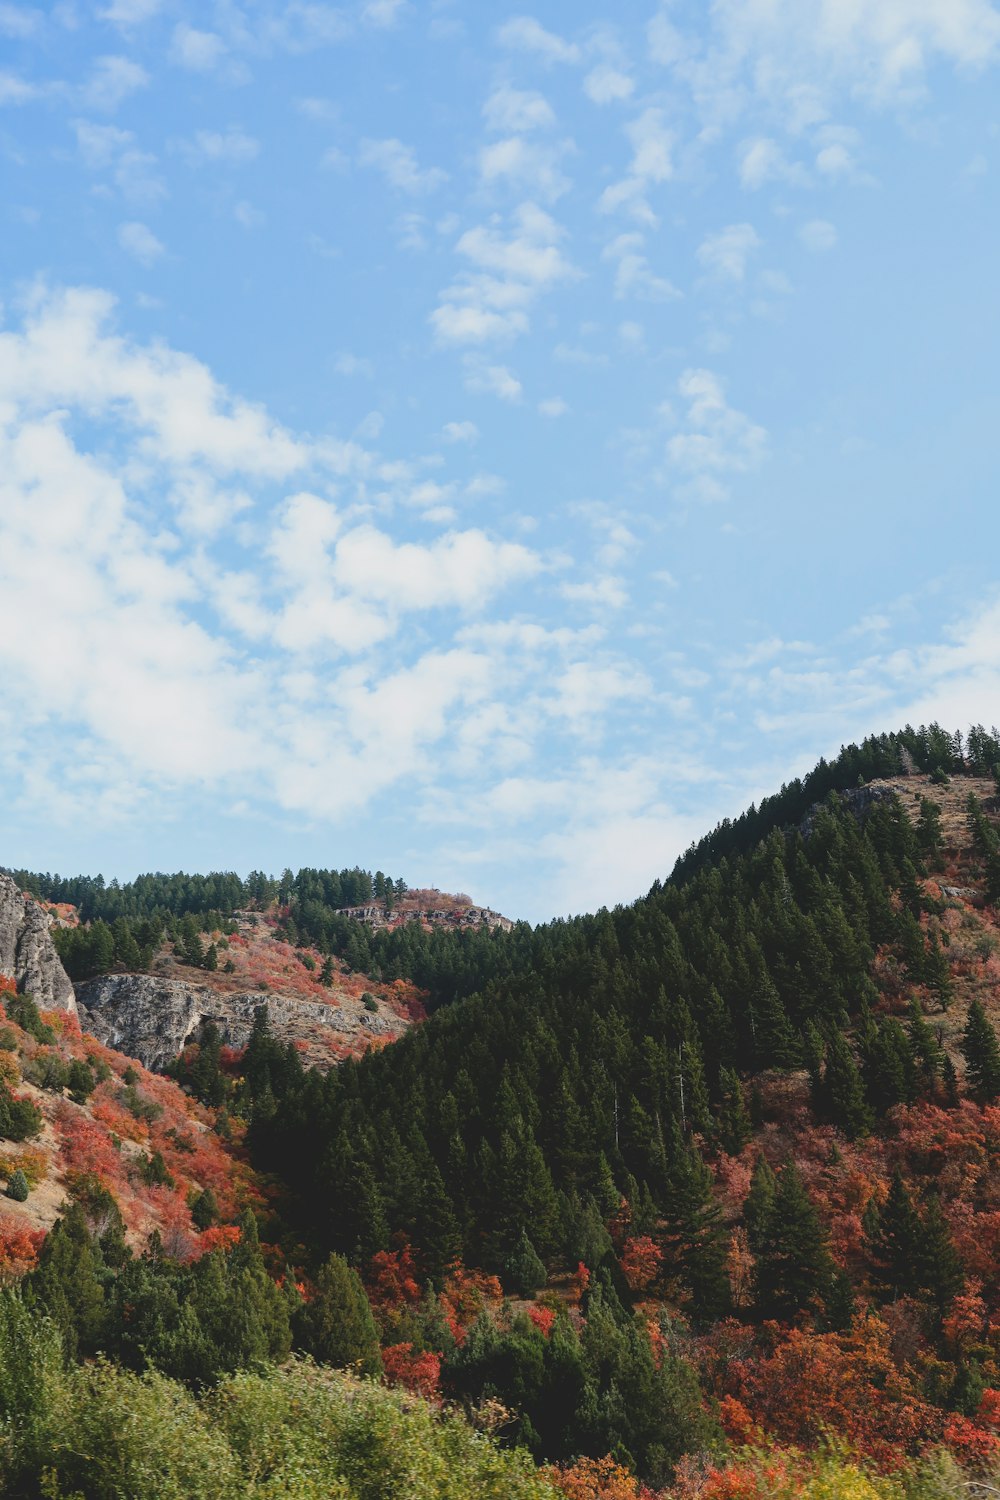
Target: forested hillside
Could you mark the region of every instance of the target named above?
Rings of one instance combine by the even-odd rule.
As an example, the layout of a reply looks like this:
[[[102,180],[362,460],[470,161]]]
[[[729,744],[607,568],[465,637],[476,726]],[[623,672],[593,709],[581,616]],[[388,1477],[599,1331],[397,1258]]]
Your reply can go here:
[[[702,1421],[813,1444],[828,1427],[882,1458],[970,1427],[970,1442],[993,1440],[974,1420],[999,1376],[987,1332],[996,1298],[993,1153],[1000,1145],[994,1008],[996,972],[994,780],[973,774],[1000,758],[995,736],[973,731],[974,754],[955,736],[900,736],[869,742],[733,825],[725,825],[682,860],[674,877],[631,907],[549,927],[513,939],[507,972],[381,1054],[328,1076],[274,1079],[275,1111],[252,1125],[258,1157],[292,1184],[310,1231],[362,1268],[409,1255],[416,1280],[442,1286],[457,1259],[492,1276],[513,1296],[548,1292],[562,1335],[483,1322],[450,1354],[414,1313],[406,1327],[412,1343],[443,1354],[446,1388],[471,1400],[497,1391],[517,1409],[515,1431],[542,1457],[625,1451],[647,1481],[662,1484],[686,1449],[708,1441]],[[947,844],[937,795],[962,804],[960,844]],[[852,784],[815,807],[810,797],[833,777]],[[877,1385],[875,1404],[847,1394]],[[565,1379],[574,1399],[555,1396]]]
[[[66,1394],[91,1434],[107,1430],[108,1411],[161,1413],[179,1401],[199,1445],[215,1433],[224,1482],[260,1495],[564,1495],[573,1500],[725,1500],[804,1495],[826,1500],[941,1500],[1000,1472],[1000,800],[997,732],[950,735],[934,727],[866,741],[712,834],[682,857],[671,877],[629,907],[513,932],[360,931],[372,969],[436,982],[437,1012],[389,1046],[320,1073],[273,1035],[262,1007],[245,1050],[224,1049],[209,1026],[172,1069],[187,1092],[242,1130],[266,1193],[255,1215],[216,1195],[183,1245],[125,1235],[118,1199],[134,1173],[73,1185],[60,1221],[21,1266],[23,1304],[4,1301],[0,1329],[47,1328],[71,1357]],[[333,911],[305,872],[266,897],[283,932],[333,947]],[[116,1479],[92,1484],[37,1402],[64,1494],[157,1493],[120,1477],[138,1457],[121,1448]],[[294,1363],[281,1375],[240,1376],[240,1369],[284,1362],[291,1352],[379,1376],[411,1397],[377,1398]],[[46,1359],[43,1334],[29,1380],[0,1336],[0,1414],[12,1421]],[[6,1448],[8,1493],[38,1493],[42,1448],[27,1441]],[[161,888],[110,920],[183,922],[194,912]],[[439,1402],[456,1403],[486,1438],[432,1416]],[[310,1480],[292,1485],[291,1451],[313,1454]],[[386,1431],[398,1432],[398,1469],[381,1469]],[[498,1455],[492,1439],[540,1465],[537,1473]],[[246,885],[204,914],[242,910]],[[467,1488],[446,1488],[447,1450]],[[92,1376],[71,1361],[111,1358]],[[314,1445],[329,1433],[324,1469]],[[371,1445],[370,1473],[356,1456]]]

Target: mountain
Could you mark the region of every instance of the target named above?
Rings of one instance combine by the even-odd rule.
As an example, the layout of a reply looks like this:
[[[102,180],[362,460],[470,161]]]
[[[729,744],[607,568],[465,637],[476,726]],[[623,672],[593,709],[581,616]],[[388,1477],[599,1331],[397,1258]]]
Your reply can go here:
[[[660,1495],[676,1500],[797,1495],[834,1500],[938,1500],[1000,1473],[1000,737],[978,726],[962,737],[929,725],[853,745],[684,852],[671,875],[631,905],[537,928],[344,916],[371,903],[361,872],[301,871],[252,893],[234,877],[152,877],[118,889],[17,875],[52,904],[55,939],[70,970],[138,952],[134,971],[80,979],[81,1020],[139,1048],[156,1044],[182,1088],[140,1073],[139,1096],[167,1087],[192,1120],[228,1122],[258,1175],[242,1178],[256,1217],[229,1201],[210,1230],[136,1254],[153,1210],[131,1205],[115,1238],[116,1197],[152,1176],[155,1133],[128,1146],[118,1128],[114,1181],[64,1178],[69,1197],[24,1283],[29,1305],[47,1310],[72,1354],[114,1361],[96,1408],[137,1410],[162,1377],[207,1392],[190,1423],[215,1422],[229,1446],[245,1441],[234,1372],[303,1351],[324,1363],[355,1364],[431,1403],[445,1402],[540,1465],[529,1492],[591,1500]],[[309,1034],[291,1039],[279,989],[295,980],[303,1008],[356,992],[358,1021],[408,993],[412,1007],[393,1044],[336,1057]],[[254,1388],[260,1438],[276,1476],[313,1405],[293,1367]],[[53,1029],[112,1072],[89,1095],[129,1115],[124,1064],[65,1015]],[[22,1080],[40,1050],[16,996],[11,999]],[[410,1493],[355,1484],[345,1455],[333,1494]],[[202,1178],[189,1170],[181,1196],[191,1217]],[[470,1479],[465,1495],[516,1492],[508,1475],[496,1490]],[[89,1275],[102,1292],[99,1311],[77,1291]],[[4,1387],[4,1299],[0,1295],[0,1403]],[[163,1166],[182,1177],[184,1145]]]

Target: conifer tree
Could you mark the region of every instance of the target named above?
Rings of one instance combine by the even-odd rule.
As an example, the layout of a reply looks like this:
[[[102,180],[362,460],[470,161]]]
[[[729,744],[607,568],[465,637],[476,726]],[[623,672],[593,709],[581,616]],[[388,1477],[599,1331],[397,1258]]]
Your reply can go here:
[[[869,1216],[864,1241],[865,1250],[875,1269],[875,1278],[889,1298],[920,1295],[923,1266],[923,1227],[918,1213],[900,1172],[897,1168],[893,1175],[885,1203]]]
[[[974,998],[969,1008],[961,1045],[961,1049],[966,1063],[966,1077],[972,1091],[982,1102],[993,1102],[1000,1094],[1000,1048],[995,1030],[989,1021],[980,1002]]]
[[[842,1033],[835,1032],[827,1044],[823,1083],[825,1101],[831,1120],[852,1140],[870,1133],[873,1126],[873,1118],[867,1104],[861,1076],[850,1049]]]
[[[675,1125],[670,1141],[668,1179],[664,1209],[668,1227],[668,1240],[683,1278],[691,1289],[694,1311],[700,1320],[719,1316],[726,1308],[729,1300],[729,1283],[726,1268],[727,1242],[720,1211],[714,1200],[712,1175],[694,1144],[683,1142]]]
[[[332,1254],[317,1275],[315,1295],[303,1308],[303,1338],[308,1350],[319,1361],[341,1367],[358,1367],[362,1373],[374,1375],[382,1372],[377,1331],[369,1302],[359,1277],[341,1256]]]
[[[520,1297],[527,1297],[544,1287],[547,1279],[545,1268],[524,1228],[522,1228],[520,1236],[505,1265],[505,1278],[516,1295]]]
[[[911,1051],[926,1086],[930,1086],[940,1071],[943,1063],[942,1052],[931,1028],[926,1021],[918,999],[914,997],[910,1000],[907,1033]]]
[[[717,1115],[718,1138],[723,1150],[730,1155],[738,1155],[752,1136],[752,1128],[739,1076],[733,1069],[724,1067],[720,1070],[719,1081],[722,1098]]]
[[[79,1203],[71,1203],[44,1241],[37,1268],[27,1279],[28,1301],[41,1307],[60,1329],[69,1358],[96,1353],[105,1319],[105,1298],[102,1275],[104,1268],[100,1250],[93,1238],[83,1209]]]
[[[755,1255],[759,1253],[770,1231],[771,1218],[777,1192],[777,1179],[766,1158],[759,1155],[752,1174],[749,1192],[743,1206],[743,1216],[750,1248]]]
[[[779,1173],[774,1200],[757,1254],[756,1288],[758,1309],[764,1317],[790,1322],[801,1310],[816,1311],[830,1293],[833,1266],[824,1230],[797,1168],[790,1159]]]
[[[918,1211],[898,1169],[893,1176],[885,1204],[868,1218],[864,1242],[866,1252],[874,1267],[876,1280],[887,1297],[909,1296],[931,1300],[943,1310],[965,1284],[962,1265],[937,1199],[933,1197],[923,1215]]]
[[[931,944],[925,960],[925,976],[928,986],[937,998],[941,1011],[948,1010],[954,997],[954,987],[951,977],[950,968],[936,932],[932,937]]]
[[[934,1195],[930,1199],[923,1217],[923,1261],[925,1286],[930,1297],[943,1311],[963,1288],[965,1279],[961,1259],[950,1234],[938,1197]]]

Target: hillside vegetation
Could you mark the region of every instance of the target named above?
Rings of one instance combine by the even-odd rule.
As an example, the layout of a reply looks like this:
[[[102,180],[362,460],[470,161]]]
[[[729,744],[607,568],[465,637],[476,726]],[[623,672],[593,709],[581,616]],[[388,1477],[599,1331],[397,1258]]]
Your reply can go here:
[[[136,1166],[65,1181],[69,1206],[21,1265],[21,1303],[3,1305],[68,1357],[59,1388],[87,1434],[174,1409],[194,1436],[189,1454],[163,1436],[187,1477],[123,1478],[140,1459],[122,1446],[91,1477],[44,1417],[52,1375],[0,1377],[0,1414],[46,1437],[10,1460],[8,1493],[85,1494],[197,1493],[195,1467],[218,1464],[218,1485],[257,1495],[560,1495],[576,1500],[729,1500],[800,1495],[822,1500],[941,1500],[1000,1473],[1000,852],[997,732],[976,728],[963,738],[933,727],[865,741],[692,847],[667,881],[629,907],[538,928],[503,931],[359,931],[383,984],[437,976],[437,1011],[390,1046],[318,1072],[271,1032],[262,1008],[245,1051],[228,1050],[207,1030],[175,1066],[193,1118],[249,1121],[247,1144],[259,1178],[197,1209],[211,1224],[172,1243],[126,1208]],[[293,880],[269,918],[294,963],[313,913]],[[40,1044],[18,1023],[17,1069]],[[346,1366],[393,1389],[332,1375],[326,1366]],[[202,1180],[191,1171],[182,1190],[190,1217]],[[443,1452],[467,1487],[445,1489]]]

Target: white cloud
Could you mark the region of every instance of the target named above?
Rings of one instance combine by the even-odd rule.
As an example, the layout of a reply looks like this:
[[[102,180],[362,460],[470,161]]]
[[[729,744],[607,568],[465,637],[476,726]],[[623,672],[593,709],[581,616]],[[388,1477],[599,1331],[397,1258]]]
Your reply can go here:
[[[630,600],[622,580],[612,575],[606,575],[589,582],[565,583],[561,585],[559,591],[562,597],[572,603],[590,607],[600,612],[609,609],[617,610],[625,607]]]
[[[591,101],[599,105],[622,102],[630,98],[634,90],[634,82],[629,75],[611,65],[603,64],[591,70],[584,79],[584,90]]]
[[[362,19],[367,23],[379,29],[387,29],[393,27],[407,6],[407,0],[366,0],[362,8]]]
[[[0,34],[18,39],[26,39],[36,34],[42,26],[43,18],[41,12],[25,7],[8,4],[0,4]]]
[[[111,125],[103,125],[79,118],[72,123],[81,157],[86,167],[93,171],[110,171],[118,189],[129,202],[152,204],[167,196],[167,189],[156,169],[158,165],[156,157],[138,147],[133,133]]]
[[[814,219],[803,224],[798,231],[798,237],[806,249],[815,252],[823,252],[831,250],[836,246],[838,238],[835,226],[827,221],[819,219]]]
[[[479,169],[481,180],[489,186],[503,181],[517,190],[549,202],[554,201],[568,190],[570,182],[558,165],[572,149],[570,141],[542,143],[515,134],[484,146],[479,153]]]
[[[505,84],[498,88],[490,95],[483,108],[484,117],[489,128],[495,131],[520,134],[534,130],[549,128],[555,124],[555,114],[547,100],[538,91],[522,91]]]
[[[436,167],[425,169],[419,167],[414,150],[397,139],[392,138],[383,140],[366,139],[362,142],[359,157],[361,165],[373,168],[381,172],[391,186],[409,195],[420,196],[432,193],[447,180],[447,173]]]
[[[658,221],[647,199],[648,188],[669,181],[674,175],[672,156],[675,133],[665,125],[664,112],[651,106],[624,128],[633,148],[632,159],[626,176],[604,190],[598,202],[599,212],[608,213],[622,210],[644,223],[653,226]]]
[[[743,187],[752,190],[757,190],[769,183],[777,181],[796,186],[807,185],[808,176],[800,165],[789,163],[781,147],[772,139],[764,136],[742,141],[738,151],[740,180]]]
[[[621,299],[632,297],[652,301],[667,301],[682,296],[669,280],[654,274],[644,253],[645,238],[640,233],[634,232],[620,235],[606,247],[602,254],[602,259],[616,262],[615,297]]]
[[[429,318],[438,341],[448,344],[474,344],[510,340],[529,328],[529,310],[538,297],[558,284],[577,278],[580,273],[562,254],[559,243],[565,233],[551,217],[533,203],[522,203],[514,215],[513,232],[505,236],[494,224],[477,226],[464,232],[457,242],[456,252],[473,266],[441,294],[441,301]]]
[[[244,165],[256,159],[260,151],[260,143],[237,126],[224,131],[197,131],[192,140],[183,144],[183,148],[190,161],[196,163],[208,163],[232,166]]]
[[[41,96],[42,90],[36,85],[8,72],[0,72],[0,106],[19,106],[32,102]]]
[[[759,462],[766,448],[767,435],[764,429],[727,403],[722,383],[716,375],[706,369],[689,369],[683,373],[677,384],[678,393],[688,405],[681,429],[670,437],[666,445],[667,482],[681,480],[677,491],[684,497],[710,502],[726,499],[728,492],[727,481],[731,475],[747,472]]]
[[[334,369],[336,373],[349,377],[360,376],[371,379],[375,373],[372,361],[366,357],[359,356],[349,351],[345,351],[337,355],[334,361]]]
[[[246,200],[240,200],[233,207],[233,217],[243,228],[248,230],[260,227],[265,221],[265,215]]]
[[[580,60],[580,50],[575,44],[566,42],[563,38],[547,30],[535,18],[522,16],[507,21],[497,32],[498,40],[503,47],[534,54],[547,64],[554,63],[577,64]]]
[[[538,404],[538,412],[549,419],[561,417],[569,413],[570,409],[569,405],[562,397],[554,397],[541,400]]]
[[[97,59],[90,76],[81,91],[81,101],[86,107],[110,113],[114,112],[128,96],[149,84],[149,75],[141,66],[130,59],[119,56],[105,56]]]
[[[474,444],[479,438],[479,429],[473,421],[448,422],[442,430],[445,441],[449,443]]]
[[[140,222],[133,221],[122,224],[118,231],[118,241],[122,248],[145,267],[150,267],[165,254],[165,248],[150,229]]]
[[[162,5],[162,0],[114,0],[111,4],[102,9],[99,13],[103,19],[126,28],[141,24],[158,13]]]
[[[466,362],[464,382],[467,389],[478,394],[492,394],[505,401],[515,403],[521,400],[523,392],[521,382],[506,366],[488,363],[474,358]]]
[[[579,733],[590,731],[603,723],[608,709],[622,700],[647,697],[653,689],[649,679],[642,671],[616,664],[586,660],[573,662],[554,678],[547,708],[550,714],[568,719]]]
[[[720,278],[740,281],[744,279],[747,262],[750,256],[762,243],[754,228],[749,223],[737,223],[705,237],[697,251],[699,261],[712,274]]]
[[[185,23],[179,23],[174,30],[169,55],[171,61],[189,70],[197,72],[209,72],[215,68],[227,51],[227,47],[223,38],[215,33],[198,29]]]
[[[10,610],[34,612],[32,653],[10,635],[0,646],[6,705],[16,706],[18,738],[5,737],[4,757],[26,750],[39,796],[50,778],[48,813],[128,816],[136,800],[172,788],[210,788],[326,818],[349,812],[403,778],[434,774],[446,745],[485,713],[501,677],[510,684],[523,669],[465,645],[422,646],[398,632],[407,615],[443,610],[476,615],[502,592],[535,579],[544,565],[535,551],[476,529],[452,530],[419,544],[364,522],[328,493],[337,477],[378,471],[369,455],[332,441],[295,439],[259,410],[226,393],[200,363],[163,345],[140,346],[112,330],[112,300],[97,292],[36,293],[20,327],[0,330],[0,588]],[[275,502],[274,487],[297,473],[320,481]],[[399,636],[390,661],[377,665],[370,653]],[[244,567],[232,562],[245,527]],[[109,784],[122,788],[116,802],[103,794]]]

